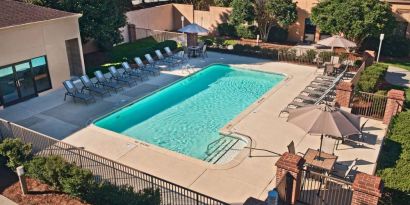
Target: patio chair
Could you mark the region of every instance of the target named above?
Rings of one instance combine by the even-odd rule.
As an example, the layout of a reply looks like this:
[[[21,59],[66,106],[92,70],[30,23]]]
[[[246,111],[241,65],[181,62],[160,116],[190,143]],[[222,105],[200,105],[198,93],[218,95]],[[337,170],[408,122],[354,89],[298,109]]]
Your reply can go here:
[[[141,70],[146,72],[150,73],[155,76],[156,75],[160,75],[160,73],[159,69],[158,69],[154,66],[150,64],[144,64],[140,57],[135,57],[134,60],[135,62]]]
[[[360,130],[360,134],[349,136],[348,135],[348,139],[353,141],[355,140],[351,139],[352,137],[357,136],[357,140],[363,142],[365,142],[366,138],[366,136],[363,132],[363,130],[367,123],[370,119],[368,119],[361,125]]]
[[[131,86],[134,82],[136,85],[136,81],[131,78],[125,76],[120,73],[119,72],[114,66],[110,66],[108,69],[113,79],[117,81],[118,82],[120,82],[126,84],[131,87]]]
[[[84,75],[80,77],[81,83],[82,81],[83,86],[81,90],[82,92],[84,89],[90,91],[88,92],[93,93],[101,96],[102,97],[108,94],[109,95],[110,95],[109,91],[100,87],[96,86],[89,78],[87,75]]]
[[[72,81],[68,80],[67,80],[63,82],[64,88],[65,86],[66,92],[64,97],[64,101],[66,101],[66,97],[70,95],[73,99],[74,103],[76,103],[76,99],[82,100],[83,101],[87,104],[91,101],[95,101],[94,97],[92,95],[88,95],[79,91]]]
[[[181,63],[183,63],[187,61],[188,60],[184,57],[185,55],[185,51],[181,51],[177,53],[173,53],[169,47],[165,47],[164,49],[168,57],[176,60],[180,62]]]
[[[161,61],[169,65],[175,65],[176,62],[173,59],[169,58],[165,58],[162,54],[160,50],[155,50],[155,53],[157,57],[159,60],[160,61]]]
[[[98,82],[97,84],[98,84],[104,87],[114,90],[115,92],[119,92],[117,91],[124,88],[119,84],[110,80],[108,80],[100,70],[98,70],[94,72],[96,78]]]
[[[199,54],[199,56],[201,56],[203,58],[208,57],[206,49],[208,48],[206,47],[208,46],[204,45],[203,44],[202,49]]]
[[[169,65],[165,64],[166,65],[161,65],[157,64],[161,61],[154,61],[154,60],[150,54],[145,54],[144,56],[150,65],[150,66],[154,66],[156,68],[165,70],[169,70]]]
[[[192,53],[188,48],[187,46],[183,46],[183,50],[184,52],[187,56],[187,58],[190,58],[192,54]]]
[[[336,177],[343,179],[350,180],[348,181],[353,181],[354,177],[355,176],[351,173],[353,170],[357,170],[356,163],[357,165],[358,158],[355,158],[350,165],[340,164],[342,163],[336,163],[334,167],[334,169],[331,174]]]
[[[334,75],[336,71],[333,64],[327,64],[325,67],[325,75],[328,76],[334,76]]]
[[[122,62],[122,64],[121,64],[125,74],[131,77],[137,78],[143,81],[148,79],[147,75],[144,75],[146,74],[142,72],[142,70],[137,69],[133,69],[129,64],[128,62]]]

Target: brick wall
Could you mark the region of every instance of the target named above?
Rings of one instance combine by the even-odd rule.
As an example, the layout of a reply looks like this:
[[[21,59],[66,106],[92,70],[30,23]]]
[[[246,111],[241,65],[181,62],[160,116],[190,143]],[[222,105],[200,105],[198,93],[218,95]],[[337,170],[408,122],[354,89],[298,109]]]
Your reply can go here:
[[[349,107],[353,93],[353,85],[351,82],[341,81],[336,87],[336,104],[341,107]]]
[[[377,205],[382,192],[383,184],[380,177],[370,175],[363,173],[358,173],[355,178],[352,188],[353,188],[353,192],[352,201],[351,205]]]
[[[403,92],[405,91],[392,89],[392,90],[389,91],[387,95],[388,98],[384,115],[383,122],[385,124],[389,124],[392,118],[398,113],[402,111],[402,107],[404,103],[405,97],[405,93]]]

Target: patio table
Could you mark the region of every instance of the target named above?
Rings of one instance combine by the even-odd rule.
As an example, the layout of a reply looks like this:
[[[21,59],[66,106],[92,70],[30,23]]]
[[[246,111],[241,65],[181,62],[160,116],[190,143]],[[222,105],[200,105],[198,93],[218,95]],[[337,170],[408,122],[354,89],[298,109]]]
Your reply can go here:
[[[306,152],[303,158],[307,161],[304,163],[311,167],[317,168],[321,170],[323,170],[327,173],[330,173],[332,170],[337,160],[337,156],[330,154],[322,152],[321,153],[321,160],[317,159],[317,158],[319,155],[319,151],[312,149],[309,148]]]
[[[197,57],[197,52],[202,48],[199,46],[189,46],[188,49],[190,51],[192,51],[193,55],[193,57]]]

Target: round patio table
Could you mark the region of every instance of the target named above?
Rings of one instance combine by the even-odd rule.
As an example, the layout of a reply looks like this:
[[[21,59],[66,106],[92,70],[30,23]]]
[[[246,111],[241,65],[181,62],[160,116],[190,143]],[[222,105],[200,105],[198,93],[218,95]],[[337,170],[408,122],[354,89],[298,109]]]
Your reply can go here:
[[[193,52],[191,53],[193,54],[192,57],[197,57],[198,53],[201,48],[200,46],[190,46],[189,45],[188,50]]]

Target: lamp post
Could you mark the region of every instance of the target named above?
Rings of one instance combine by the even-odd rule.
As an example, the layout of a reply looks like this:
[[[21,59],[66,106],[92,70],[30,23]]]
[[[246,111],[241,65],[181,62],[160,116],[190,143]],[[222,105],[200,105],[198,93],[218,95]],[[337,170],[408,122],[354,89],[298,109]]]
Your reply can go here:
[[[183,16],[181,16],[182,28],[184,27],[184,23],[185,17]]]
[[[384,38],[384,34],[380,34],[380,40],[378,52],[377,58],[377,62],[379,62],[379,59],[381,51],[382,43]]]

